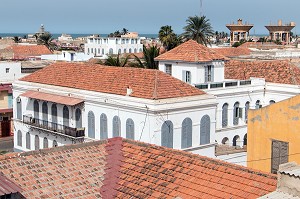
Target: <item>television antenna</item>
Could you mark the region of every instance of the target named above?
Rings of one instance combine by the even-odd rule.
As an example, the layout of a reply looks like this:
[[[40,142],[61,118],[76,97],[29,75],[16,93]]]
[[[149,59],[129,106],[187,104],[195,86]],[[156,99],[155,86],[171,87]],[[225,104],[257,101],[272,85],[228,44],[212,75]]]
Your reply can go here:
[[[202,7],[203,0],[200,0],[200,16],[202,16],[202,10],[203,12]]]

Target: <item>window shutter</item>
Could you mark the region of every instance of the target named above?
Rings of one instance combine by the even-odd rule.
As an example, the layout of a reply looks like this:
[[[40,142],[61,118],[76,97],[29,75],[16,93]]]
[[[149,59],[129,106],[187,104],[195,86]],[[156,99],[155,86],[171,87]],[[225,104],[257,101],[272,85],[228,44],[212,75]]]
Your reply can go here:
[[[93,112],[91,111],[89,111],[88,116],[88,137],[93,138],[95,138],[95,117]]]
[[[211,82],[214,82],[214,66],[212,64],[211,69]]]
[[[186,82],[186,71],[184,69],[182,72],[182,81]]]
[[[203,67],[205,68],[205,82],[208,82],[208,66]]]
[[[240,108],[238,110],[239,114],[238,117],[241,118],[242,118],[243,110],[244,109]]]
[[[34,103],[34,117],[35,119],[39,119],[39,104],[37,100],[35,100]]]
[[[166,147],[173,148],[173,123],[170,121],[165,121],[162,126],[161,133],[161,145]]]
[[[129,118],[128,120],[127,118],[126,125],[126,137],[127,139],[131,139],[134,140],[134,124],[133,120]]]
[[[19,130],[18,129],[17,136],[17,145],[22,147],[22,132]]]
[[[69,110],[67,106],[64,106],[63,111],[63,125],[65,126],[69,126]]]
[[[271,172],[273,173],[277,173],[280,164],[287,163],[288,161],[288,144],[289,143],[276,140],[273,140],[272,143],[272,150],[271,167]]]
[[[22,120],[22,103],[21,98],[17,98],[17,119]]]
[[[190,71],[188,71],[189,76],[188,83],[189,83],[191,84],[191,80],[192,76],[191,78],[192,75]]]
[[[107,116],[103,113],[102,115],[101,113],[100,120],[100,139],[103,140],[101,139],[106,139],[108,138],[107,125]]]
[[[117,137],[120,136],[120,127],[121,123],[120,125],[120,120],[118,116],[114,116],[113,121],[113,137]]]
[[[200,145],[207,144],[211,143],[210,142],[210,117],[207,115],[206,115],[202,117],[200,124]]]
[[[43,146],[44,150],[46,148],[48,148],[48,140],[45,136],[43,142]]]
[[[75,113],[76,127],[77,128],[81,128],[82,126],[82,117],[81,110],[78,108],[77,108]]]
[[[52,118],[52,126],[53,130],[57,130],[57,108],[56,104],[52,104],[51,112]]]
[[[185,118],[182,123],[181,142],[181,147],[182,149],[191,147],[192,145],[192,120],[189,118]]]
[[[250,106],[250,102],[246,102],[245,107],[245,119],[246,123],[248,119],[248,111]]]
[[[27,149],[31,149],[31,144],[30,141],[31,143],[30,138],[30,134],[31,133],[27,132],[26,137],[26,147]]]
[[[228,124],[228,104],[224,104],[222,108],[222,127],[226,127]]]
[[[35,150],[39,150],[40,149],[39,144],[39,136],[37,135],[35,135]]]

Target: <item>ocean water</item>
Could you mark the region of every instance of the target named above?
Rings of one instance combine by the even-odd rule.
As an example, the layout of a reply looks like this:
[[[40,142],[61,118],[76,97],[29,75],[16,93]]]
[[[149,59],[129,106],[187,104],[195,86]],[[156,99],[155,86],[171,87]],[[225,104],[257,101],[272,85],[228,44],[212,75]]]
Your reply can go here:
[[[0,37],[15,37],[13,36],[23,37],[25,35],[27,36],[29,34],[35,34],[33,33],[0,33]],[[158,34],[139,34],[140,37],[153,38],[157,38],[158,36]],[[89,36],[94,34],[90,33],[92,34],[81,34],[75,33],[77,34],[69,34],[73,37],[71,38],[84,37]],[[62,35],[60,34],[52,34],[53,38],[57,39],[57,38]],[[103,33],[105,34],[100,34],[100,36],[105,37],[109,34],[107,33]]]

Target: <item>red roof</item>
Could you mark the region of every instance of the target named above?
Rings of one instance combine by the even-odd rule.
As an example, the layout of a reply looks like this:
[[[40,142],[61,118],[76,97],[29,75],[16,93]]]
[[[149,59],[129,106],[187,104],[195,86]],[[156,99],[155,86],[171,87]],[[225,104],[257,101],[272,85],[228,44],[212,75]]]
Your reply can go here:
[[[149,99],[161,99],[183,97],[199,95],[205,94],[206,93],[165,73],[158,70],[143,69],[139,68],[119,67],[112,67],[95,64],[79,63],[66,63],[62,62],[50,65],[36,72],[21,79],[22,81],[33,82],[44,84],[66,87],[92,91],[122,95],[126,96],[128,86],[133,90],[131,97],[135,97]]]
[[[169,51],[162,54],[155,58],[155,60],[159,61],[163,60],[172,61],[196,62],[207,62],[217,60],[227,60],[228,58],[214,51],[214,50],[197,43],[197,42],[193,40],[190,40],[180,45]]]
[[[214,48],[214,51],[227,57],[234,57],[244,55],[250,55],[251,51],[250,49],[246,48]]]
[[[15,184],[10,180],[7,177],[3,176],[0,172],[0,196],[3,196],[7,194],[17,193],[22,191],[22,190],[19,186]]]
[[[12,49],[13,53],[13,59],[26,59],[30,57],[39,56],[43,55],[44,54],[52,54],[52,53],[46,46],[42,45],[15,45],[10,47]]]
[[[243,80],[250,79],[250,77],[261,78],[265,78],[266,82],[270,82],[283,84],[287,84],[300,85],[300,68],[299,68],[288,61],[281,60],[275,61],[240,61],[232,60],[225,63],[225,79],[236,79]]]
[[[106,141],[99,141],[22,153],[16,153],[0,156],[0,168],[4,175],[9,178],[23,189],[22,194],[27,198],[93,198],[97,197],[108,198],[167,198],[174,199],[175,197],[188,198],[256,198],[276,190],[277,179],[276,175],[266,173],[198,155],[194,155],[187,152],[152,145],[120,138],[113,138]]]

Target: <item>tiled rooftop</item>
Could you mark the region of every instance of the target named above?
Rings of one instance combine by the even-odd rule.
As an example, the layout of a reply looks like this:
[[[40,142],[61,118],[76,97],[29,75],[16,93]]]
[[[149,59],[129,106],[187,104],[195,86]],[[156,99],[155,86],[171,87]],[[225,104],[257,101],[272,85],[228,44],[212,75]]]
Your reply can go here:
[[[42,45],[14,45],[10,47],[8,47],[12,49],[13,53],[13,58],[16,59],[25,59],[29,57],[36,56],[40,56],[44,54],[52,54],[52,53],[46,46]]]
[[[245,80],[251,77],[260,78],[265,78],[266,82],[286,84],[300,85],[300,68],[299,68],[288,61],[279,60],[273,61],[240,61],[232,60],[225,63],[225,79],[234,79]]]
[[[16,153],[0,156],[0,169],[3,174],[23,189],[22,194],[28,198],[94,198],[98,197],[107,198],[177,198],[256,198],[276,190],[277,177],[272,174],[265,173],[213,159],[176,150],[119,138],[113,138],[105,141],[99,141],[22,153]]]
[[[155,60],[159,61],[164,60],[174,61],[195,62],[207,62],[217,60],[227,60],[228,58],[214,51],[214,50],[197,43],[197,42],[193,40],[190,40],[186,42],[167,52],[162,54],[155,58]]]
[[[122,95],[126,96],[128,86],[133,90],[131,97],[135,97],[149,99],[161,99],[183,97],[199,95],[205,94],[206,93],[167,74],[157,70],[123,67],[112,67],[95,64],[77,63],[67,63],[61,62],[53,64],[38,71],[21,79],[22,81],[33,82],[44,84],[66,87],[92,91]]]
[[[214,48],[213,50],[220,54],[221,54],[227,57],[235,57],[245,55],[250,55],[251,51],[249,48]]]

